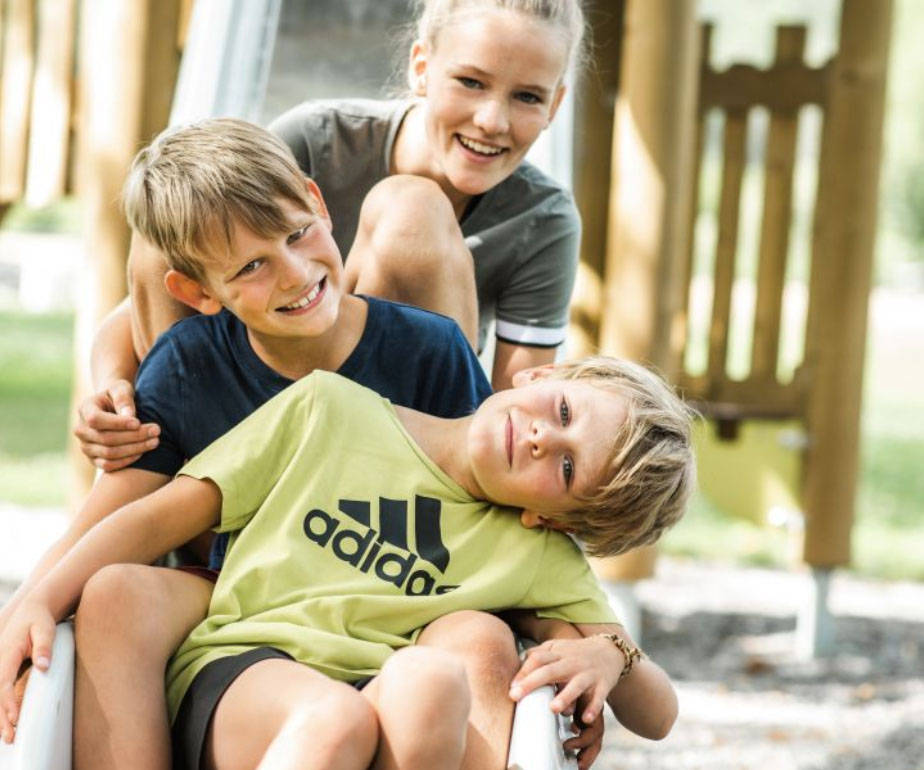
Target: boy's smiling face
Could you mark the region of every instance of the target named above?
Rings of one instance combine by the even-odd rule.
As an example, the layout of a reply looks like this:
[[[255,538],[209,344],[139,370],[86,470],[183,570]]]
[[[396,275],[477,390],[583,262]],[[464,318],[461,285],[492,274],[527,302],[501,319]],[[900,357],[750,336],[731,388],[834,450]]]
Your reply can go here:
[[[234,223],[229,254],[211,257],[205,261],[206,283],[203,289],[213,303],[212,312],[226,306],[258,337],[287,338],[319,337],[336,324],[344,291],[342,259],[331,234],[331,224],[315,186],[309,182],[309,191],[316,202],[319,213],[308,211],[288,201],[281,201],[280,205],[290,224],[287,231],[271,237],[262,237],[238,223]]]
[[[468,445],[472,473],[484,498],[494,502],[524,509],[523,523],[528,526],[542,525],[555,526],[545,515],[578,509],[582,498],[591,495],[606,481],[616,435],[626,419],[626,400],[621,394],[577,380],[540,379],[524,383],[531,375],[514,378],[515,388],[493,394],[475,413],[468,432]]]

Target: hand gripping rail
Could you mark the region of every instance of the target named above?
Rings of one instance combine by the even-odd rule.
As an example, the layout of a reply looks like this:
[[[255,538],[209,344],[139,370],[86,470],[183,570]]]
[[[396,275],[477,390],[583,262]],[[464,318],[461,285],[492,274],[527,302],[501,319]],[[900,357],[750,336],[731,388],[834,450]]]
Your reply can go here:
[[[72,770],[72,755],[73,689],[74,684],[75,652],[73,629],[70,622],[58,624],[52,650],[52,662],[48,671],[42,672],[32,669],[22,705],[15,741],[11,746],[0,741],[0,770]]]

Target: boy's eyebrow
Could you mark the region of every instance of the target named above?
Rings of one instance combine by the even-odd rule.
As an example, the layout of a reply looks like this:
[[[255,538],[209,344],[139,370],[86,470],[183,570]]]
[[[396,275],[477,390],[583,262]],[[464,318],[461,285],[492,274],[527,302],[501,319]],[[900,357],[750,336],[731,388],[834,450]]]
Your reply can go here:
[[[492,73],[486,71],[474,65],[456,61],[455,66],[473,73],[484,79],[491,79]],[[545,95],[549,95],[549,89],[543,86],[536,84],[522,84],[517,86],[517,89],[522,90],[533,91]]]

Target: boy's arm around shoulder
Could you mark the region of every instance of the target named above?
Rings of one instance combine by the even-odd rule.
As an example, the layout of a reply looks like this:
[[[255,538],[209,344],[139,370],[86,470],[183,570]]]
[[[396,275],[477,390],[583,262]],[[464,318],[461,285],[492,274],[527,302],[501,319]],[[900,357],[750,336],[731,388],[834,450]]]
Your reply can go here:
[[[221,494],[214,482],[182,476],[145,497],[130,503],[94,526],[58,562],[19,602],[0,636],[0,730],[9,741],[18,712],[13,696],[13,684],[22,661],[30,656],[40,670],[49,666],[55,623],[66,617],[74,608],[87,581],[98,570],[110,564],[127,562],[148,563],[172,549],[181,545],[218,522],[221,508]]]

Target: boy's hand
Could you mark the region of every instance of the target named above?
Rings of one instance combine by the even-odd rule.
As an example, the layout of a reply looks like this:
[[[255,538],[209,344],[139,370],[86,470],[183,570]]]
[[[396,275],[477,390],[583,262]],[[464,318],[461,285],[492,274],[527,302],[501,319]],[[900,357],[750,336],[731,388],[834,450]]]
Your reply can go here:
[[[8,623],[0,639],[0,735],[6,743],[12,743],[19,714],[19,706],[15,692],[15,682],[21,666],[25,660],[31,658],[36,669],[44,672],[49,668],[56,624],[53,616],[45,606],[35,602],[23,602]]]
[[[114,471],[132,464],[145,452],[158,446],[160,427],[152,423],[142,425],[135,416],[134,389],[129,381],[121,379],[113,381],[106,389],[85,399],[78,408],[79,423],[74,430],[75,437],[79,440],[82,451],[97,467],[105,471]]]
[[[582,724],[591,725],[601,714],[604,701],[618,681],[624,662],[622,655],[609,641],[601,637],[589,637],[580,640],[570,639],[549,641],[527,651],[526,659],[511,683],[510,697],[517,701],[536,688],[548,684],[559,684],[559,690],[552,702],[552,710],[557,713],[572,714],[576,703],[580,706],[579,717]]]
[[[564,742],[563,746],[566,751],[575,752],[577,756],[579,770],[589,770],[602,748],[602,742],[604,731],[604,719],[602,711],[592,723],[586,724],[577,718],[574,719],[572,728],[578,735]],[[578,711],[582,711],[583,705],[579,698]]]

